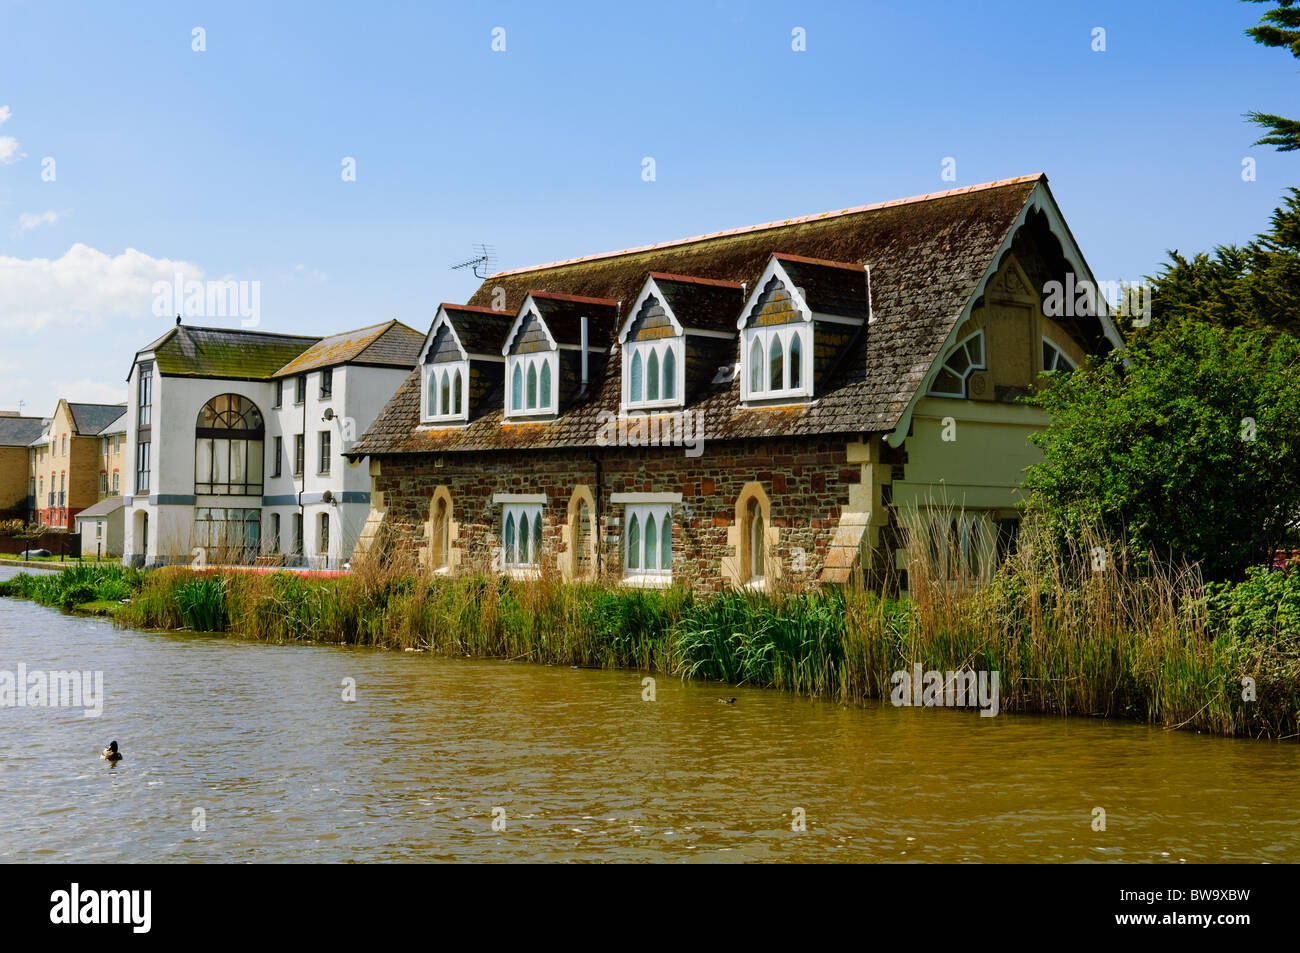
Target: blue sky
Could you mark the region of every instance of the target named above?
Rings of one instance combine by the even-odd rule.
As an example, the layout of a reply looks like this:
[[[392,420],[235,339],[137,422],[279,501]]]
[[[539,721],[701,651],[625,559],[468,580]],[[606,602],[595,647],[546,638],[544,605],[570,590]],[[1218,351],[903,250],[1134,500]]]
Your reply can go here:
[[[1249,238],[1264,227],[1283,190],[1300,180],[1300,158],[1249,145],[1258,134],[1240,118],[1248,109],[1300,114],[1298,62],[1243,35],[1266,7],[1224,0],[1064,3],[1011,0],[814,4],[715,2],[635,4],[183,3],[124,5],[0,0],[0,180],[0,408],[48,415],[58,399],[121,400],[132,354],[172,323],[152,314],[151,282],[180,262],[186,275],[260,282],[260,326],[267,330],[324,334],[396,317],[423,331],[441,300],[465,300],[478,281],[448,267],[488,240],[503,269],[1043,171],[1094,271],[1101,279],[1135,279],[1158,268],[1169,248],[1190,252]],[[940,180],[943,158],[956,159],[956,182]],[[1256,181],[1241,180],[1245,157],[1257,159]],[[356,181],[341,179],[343,158],[356,160]],[[1092,50],[1094,27],[1105,28],[1106,51]],[[806,51],[792,50],[793,29],[805,30]],[[655,160],[655,181],[642,180],[643,158]],[[496,27],[505,29],[505,52],[491,49]],[[206,50],[192,50],[194,28],[203,28]],[[54,181],[42,180],[46,157],[54,159]],[[237,318],[193,321],[238,326]]]

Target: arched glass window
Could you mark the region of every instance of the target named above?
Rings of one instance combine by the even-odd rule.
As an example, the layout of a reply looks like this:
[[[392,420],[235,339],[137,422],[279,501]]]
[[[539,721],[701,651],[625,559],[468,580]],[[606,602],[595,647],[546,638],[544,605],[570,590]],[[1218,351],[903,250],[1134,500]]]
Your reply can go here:
[[[457,415],[462,414],[463,386],[463,380],[461,371],[457,370],[455,374],[453,388],[453,413]]]
[[[659,568],[657,555],[658,535],[657,527],[654,515],[650,514],[646,521],[644,533],[644,546],[645,556],[644,565],[646,569],[655,569]]]
[[[537,372],[535,363],[528,366],[527,377],[526,408],[530,410],[537,408]]]
[[[200,411],[195,430],[195,494],[261,496],[263,489],[263,462],[265,427],[260,410],[247,398],[234,394],[224,394],[210,400]]]
[[[663,362],[663,398],[673,400],[676,396],[675,390],[676,380],[676,360],[673,348],[669,347],[666,351]]]
[[[552,406],[551,390],[551,371],[549,361],[543,360],[541,365],[540,382],[540,395],[539,406],[543,408],[547,408]]]
[[[660,556],[660,568],[667,570],[671,570],[672,564],[672,540],[671,536],[672,528],[672,523],[670,519],[664,519],[660,528],[661,535]]]
[[[764,379],[763,370],[764,365],[763,358],[763,352],[760,340],[756,337],[751,345],[750,354],[750,391],[757,393],[762,392]]]
[[[971,374],[978,370],[984,370],[983,331],[978,331],[962,341],[955,347],[938,372],[930,393],[937,396],[966,397],[966,383]]]
[[[439,415],[445,415],[449,413],[451,408],[450,391],[450,376],[445,370],[441,376],[440,401],[438,409]]]
[[[633,354],[629,377],[629,401],[638,402],[642,400],[643,382],[643,372],[641,355],[638,349]]]
[[[575,574],[580,578],[584,578],[589,575],[592,569],[591,548],[592,537],[591,526],[591,510],[585,498],[579,503],[577,512],[575,530]]]
[[[426,401],[427,399],[427,416],[431,417],[437,415],[437,375],[434,373],[429,373],[428,379]]]
[[[1043,368],[1044,372],[1061,371],[1070,371],[1075,369],[1075,364],[1049,339],[1043,338],[1042,344],[1043,360]]]
[[[507,513],[506,522],[504,532],[504,563],[508,565],[516,563],[515,554],[515,548],[516,530],[514,517],[513,513]]]
[[[780,336],[773,334],[769,349],[769,389],[774,391],[784,389],[783,351]]]
[[[660,391],[659,368],[659,360],[656,351],[651,350],[646,365],[646,376],[647,400],[658,400]]]
[[[640,527],[637,515],[633,514],[629,519],[627,543],[627,561],[628,569],[635,570],[640,568]]]
[[[517,364],[514,369],[512,380],[512,410],[518,411],[522,409],[522,404],[524,392],[521,366]]]
[[[532,562],[539,562],[542,549],[542,517],[539,509],[534,517],[533,528]]]
[[[790,385],[792,389],[802,387],[802,345],[800,336],[797,334],[791,337],[790,346],[789,363]]]
[[[750,573],[751,580],[763,580],[765,572],[765,555],[766,543],[763,517],[756,501],[750,500],[750,554],[751,558]]]

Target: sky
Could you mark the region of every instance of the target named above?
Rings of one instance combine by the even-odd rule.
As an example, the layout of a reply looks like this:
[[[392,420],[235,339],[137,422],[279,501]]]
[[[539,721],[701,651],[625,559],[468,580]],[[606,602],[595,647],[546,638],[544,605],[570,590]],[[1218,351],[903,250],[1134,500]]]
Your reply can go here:
[[[489,242],[503,270],[1043,171],[1097,279],[1134,281],[1159,270],[1171,248],[1186,254],[1249,239],[1263,229],[1286,188],[1300,182],[1300,156],[1257,147],[1245,111],[1300,114],[1300,62],[1243,34],[1268,7],[1226,0],[765,3],[719,0],[684,3],[72,3],[53,0],[0,0],[0,409],[49,416],[59,399],[122,402],[133,354],[172,326],[176,309],[158,282],[231,280],[243,295],[244,314],[186,318],[189,324],[323,335],[394,318],[426,331],[440,301],[465,301],[480,282],[467,270],[450,269]]]

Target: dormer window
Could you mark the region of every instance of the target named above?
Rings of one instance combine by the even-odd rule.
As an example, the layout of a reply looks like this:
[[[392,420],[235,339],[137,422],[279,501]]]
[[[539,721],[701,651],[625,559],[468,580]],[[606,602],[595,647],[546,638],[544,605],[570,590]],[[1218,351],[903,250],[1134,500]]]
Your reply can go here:
[[[527,416],[543,414],[555,413],[555,394],[554,381],[557,376],[558,353],[553,351],[539,353],[507,356],[507,416]]]
[[[740,331],[741,398],[744,403],[761,405],[809,400],[815,396],[817,380],[824,381],[844,352],[860,345],[863,329],[870,316],[870,294],[865,265],[814,259],[778,252],[773,254],[735,324]]]
[[[469,365],[468,360],[427,364],[423,366],[424,380],[421,418],[425,422],[462,421],[467,418],[466,408],[468,404]]]
[[[625,346],[626,378],[625,406],[629,409],[648,409],[680,406],[684,382],[685,361],[683,356],[684,340],[680,337],[655,340],[630,342]]]
[[[812,396],[810,364],[812,326],[803,322],[798,325],[750,328],[745,331],[742,339],[745,370],[742,398],[746,400],[761,400],[783,398],[803,398]]]
[[[980,330],[962,340],[953,350],[940,369],[929,392],[931,396],[962,398],[967,396],[966,383],[971,374],[977,371],[986,369],[985,360],[983,331]]]
[[[1042,341],[1043,372],[1059,371],[1073,371],[1076,367],[1075,363],[1056,345],[1049,339],[1044,337]]]

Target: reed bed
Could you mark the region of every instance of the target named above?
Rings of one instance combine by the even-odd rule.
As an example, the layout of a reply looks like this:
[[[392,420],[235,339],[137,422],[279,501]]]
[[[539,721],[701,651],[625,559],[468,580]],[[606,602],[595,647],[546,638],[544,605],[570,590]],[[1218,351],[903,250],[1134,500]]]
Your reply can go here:
[[[1064,546],[1027,521],[1016,551],[993,572],[990,558],[972,559],[972,551],[991,549],[992,540],[938,539],[914,513],[906,523],[907,598],[854,586],[700,594],[684,588],[629,590],[611,579],[574,584],[548,574],[516,581],[470,567],[452,578],[421,571],[408,552],[358,562],[351,575],[334,578],[167,568],[128,577],[134,593],[114,618],[122,626],[222,632],[272,642],[321,642],[428,651],[442,655],[640,670],[777,689],[848,704],[889,697],[891,675],[919,663],[927,670],[999,672],[1001,711],[1131,719],[1219,734],[1285,738],[1300,737],[1300,630],[1300,581],[1268,578],[1230,587],[1205,587],[1194,568],[1138,563],[1123,545],[1093,535]],[[8,583],[10,593],[62,605],[56,587],[85,594],[96,567],[75,567],[79,581]]]

